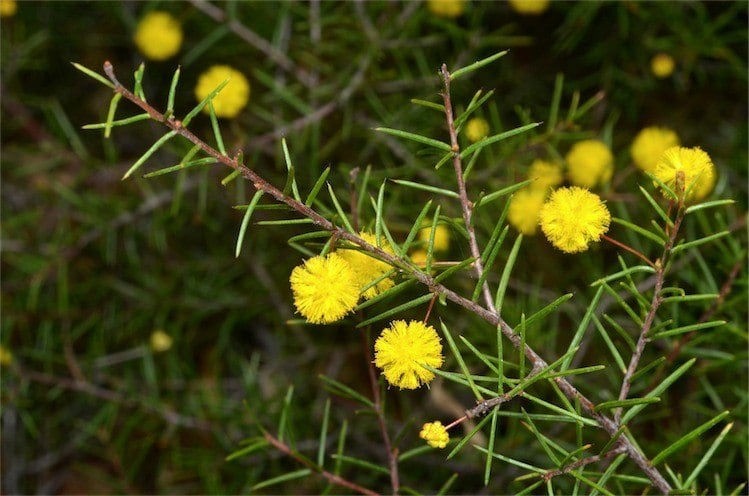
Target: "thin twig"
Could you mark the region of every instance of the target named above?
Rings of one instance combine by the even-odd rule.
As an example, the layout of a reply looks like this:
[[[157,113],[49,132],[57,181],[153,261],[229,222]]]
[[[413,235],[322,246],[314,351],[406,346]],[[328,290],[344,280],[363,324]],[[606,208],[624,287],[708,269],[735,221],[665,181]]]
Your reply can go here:
[[[643,254],[635,249],[608,236],[604,234],[602,237],[604,240],[628,252],[633,254],[639,258],[644,261],[650,266],[655,269],[656,265]]]
[[[115,75],[111,63],[105,62],[104,71],[115,86],[116,91],[148,113],[155,120],[162,123],[202,149],[205,153],[224,165],[236,170],[257,189],[261,190],[311,220],[314,224],[338,237],[358,246],[363,250],[399,269],[427,287],[431,292],[445,295],[446,299],[473,313],[495,327],[499,328],[503,334],[517,349],[521,349],[521,338],[495,311],[491,311],[436,282],[432,276],[419,270],[396,256],[368,243],[359,236],[336,226],[330,221],[306,205],[288,196],[243,164],[232,158],[222,154],[198,138],[173,117],[166,117],[120,84]],[[617,433],[618,425],[610,418],[594,410],[594,404],[563,377],[557,377],[553,379],[568,398],[579,401],[583,409],[607,432],[612,436]],[[658,490],[667,494],[672,487],[631,441],[622,436],[621,443],[627,448],[627,454],[650,479]],[[526,345],[523,352],[537,370],[549,366],[531,347]]]
[[[267,441],[277,449],[295,460],[299,463],[319,474],[333,484],[347,488],[358,493],[370,496],[378,496],[380,494],[358,485],[333,473],[328,472],[312,462],[305,457],[301,456],[293,449],[267,432],[263,435]]]
[[[548,481],[554,477],[568,473],[578,468],[606,459],[613,457],[626,452],[626,447],[620,446],[606,453],[583,458],[572,463],[560,469],[551,470],[542,475],[541,477],[544,481]]]
[[[464,223],[468,234],[470,251],[475,260],[473,264],[477,278],[481,278],[483,274],[483,269],[480,250],[479,250],[474,227],[472,221],[472,204],[468,198],[464,177],[456,128],[454,122],[453,110],[450,92],[450,75],[446,64],[442,64],[441,71],[444,87],[443,98],[445,109],[445,114],[453,156],[453,164],[455,172]],[[491,312],[496,313],[493,299],[489,288],[488,281],[484,281],[482,289],[486,306]]]
[[[398,448],[393,448],[387,428],[381,402],[379,381],[378,380],[370,345],[370,330],[367,328],[367,332],[362,334],[364,343],[365,353],[369,378],[373,396],[374,410],[377,418],[383,441],[386,449],[392,489],[394,495],[398,493],[399,489]]]
[[[648,335],[655,319],[655,316],[663,300],[662,290],[668,265],[668,258],[669,258],[685,214],[685,210],[682,204],[678,204],[677,211],[673,224],[670,229],[668,239],[665,245],[661,259],[656,261],[656,268],[654,292],[648,312],[643,322],[635,349],[633,353],[622,383],[618,399],[623,400],[627,398],[631,386],[632,378],[637,369],[645,348],[650,339]],[[623,408],[618,408],[614,413],[615,423],[620,423]]]

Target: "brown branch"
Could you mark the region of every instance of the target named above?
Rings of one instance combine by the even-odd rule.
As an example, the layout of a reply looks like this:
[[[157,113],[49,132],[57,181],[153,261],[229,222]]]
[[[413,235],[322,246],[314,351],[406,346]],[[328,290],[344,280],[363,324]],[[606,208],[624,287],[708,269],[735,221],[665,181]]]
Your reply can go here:
[[[116,78],[111,64],[107,61],[104,65],[104,71],[114,84],[116,91],[148,113],[155,120],[163,124],[202,149],[205,153],[224,165],[236,170],[257,189],[261,190],[282,203],[286,204],[321,228],[329,231],[336,236],[358,246],[363,250],[399,269],[427,287],[431,292],[444,295],[450,301],[473,313],[500,330],[516,349],[521,349],[521,338],[495,311],[491,311],[438,283],[428,274],[421,271],[399,258],[367,242],[360,237],[337,226],[308,206],[286,195],[250,169],[236,160],[222,154],[197,137],[172,116],[167,118],[144,101],[122,86]],[[618,425],[608,417],[594,410],[594,404],[563,377],[557,377],[553,379],[568,398],[579,401],[583,409],[607,432],[612,436],[617,433]],[[655,467],[651,466],[646,457],[627,438],[622,438],[622,443],[627,449],[627,454],[650,479],[660,492],[667,493],[672,489],[670,485]],[[537,370],[549,366],[531,347],[526,345],[523,352]]]
[[[658,310],[663,300],[662,290],[668,265],[668,261],[680,227],[685,215],[684,205],[679,202],[675,219],[669,231],[669,236],[664,248],[662,258],[656,261],[656,268],[654,292],[650,307],[643,323],[637,343],[623,380],[618,399],[623,400],[627,398],[631,386],[632,378],[637,369],[646,345],[651,340],[648,336]],[[617,424],[620,422],[623,409],[619,407],[614,413],[614,417]]]
[[[380,496],[378,493],[358,485],[337,475],[323,469],[309,460],[305,457],[301,456],[293,449],[267,432],[263,434],[267,441],[278,450],[297,461],[299,463],[319,474],[331,483],[351,490],[358,493],[370,496]]]
[[[613,457],[626,452],[626,447],[621,446],[603,454],[595,455],[578,460],[560,469],[552,470],[548,471],[540,477],[545,481],[548,481],[554,477],[568,473],[578,468],[606,459]]]
[[[647,263],[651,268],[657,269],[656,265],[642,253],[631,247],[608,236],[604,234],[602,237],[604,240],[628,252],[633,254],[639,258]]]
[[[441,71],[444,87],[443,97],[446,121],[450,137],[450,143],[453,155],[453,165],[455,172],[464,223],[468,234],[470,251],[475,260],[473,265],[478,279],[483,275],[483,269],[480,250],[479,250],[474,227],[472,221],[472,210],[473,206],[468,197],[463,173],[462,162],[453,113],[450,91],[450,74],[445,63],[441,65]],[[487,281],[484,281],[482,289],[486,306],[491,312],[496,313],[493,299]]]

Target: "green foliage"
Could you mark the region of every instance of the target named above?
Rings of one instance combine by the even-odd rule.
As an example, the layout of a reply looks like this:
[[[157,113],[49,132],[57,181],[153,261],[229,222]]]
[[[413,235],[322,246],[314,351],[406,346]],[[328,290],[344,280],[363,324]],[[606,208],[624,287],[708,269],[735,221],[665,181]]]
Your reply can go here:
[[[555,3],[540,17],[521,17],[501,2],[472,2],[458,20],[439,19],[420,3],[291,3],[163,4],[191,33],[175,59],[141,65],[121,84],[222,154],[219,160],[175,128],[171,130],[128,102],[96,68],[109,59],[121,75],[135,66],[131,32],[145,7],[135,4],[71,2],[21,5],[15,17],[2,19],[4,222],[2,347],[14,356],[2,366],[3,492],[230,493],[353,493],[340,479],[379,493],[393,492],[393,464],[398,465],[400,493],[631,494],[655,489],[624,448],[642,451],[678,494],[740,493],[746,480],[747,450],[746,29],[746,3]],[[614,215],[610,234],[653,262],[601,242],[581,255],[554,252],[542,235],[519,236],[507,219],[511,195],[527,185],[526,170],[534,158],[562,159],[572,142],[598,136],[615,150],[616,176],[600,193]],[[395,286],[357,305],[355,317],[316,329],[295,317],[287,276],[303,259],[350,243],[336,236],[363,230],[390,244],[399,262],[384,277],[395,277]],[[679,209],[630,163],[628,146],[639,129],[655,123],[675,128],[686,146],[703,146],[718,166],[718,183],[709,200]],[[446,359],[430,389],[400,391],[370,373],[372,339],[392,319],[425,319],[441,328]],[[216,63],[231,63],[252,79],[250,103],[237,120],[218,120],[212,100],[228,82],[197,103],[192,91],[200,72]],[[448,424],[473,411],[453,429],[447,451],[429,449],[418,436],[419,426],[437,419]],[[459,151],[449,141],[437,70],[444,62],[449,70]],[[432,292],[440,283],[475,305],[497,306],[508,327],[492,324],[445,293]],[[678,60],[675,75],[660,81],[649,72],[650,57],[663,50]],[[453,160],[460,157],[474,216],[466,227]],[[471,144],[461,130],[477,115],[489,121],[490,136]],[[245,179],[244,165],[286,195],[287,204]],[[171,335],[173,346],[162,352],[149,340],[156,329]],[[452,233],[448,251],[436,249],[437,225]],[[306,206],[341,229],[335,236],[316,218],[302,216]],[[599,428],[602,414],[615,421],[614,433]],[[642,339],[645,344],[634,371],[627,368]],[[468,248],[472,231],[477,237],[478,254]],[[423,265],[413,261],[417,249],[427,253]],[[668,237],[682,216],[675,245]],[[573,385],[592,405],[568,393]],[[486,271],[476,275],[477,256]],[[233,160],[235,172],[220,165]]]

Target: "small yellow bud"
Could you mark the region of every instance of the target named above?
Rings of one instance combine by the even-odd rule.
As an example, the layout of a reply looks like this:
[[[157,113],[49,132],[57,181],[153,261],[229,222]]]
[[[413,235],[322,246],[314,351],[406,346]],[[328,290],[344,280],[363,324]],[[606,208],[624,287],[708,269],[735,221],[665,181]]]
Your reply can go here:
[[[152,350],[158,353],[168,351],[172,347],[173,341],[172,337],[162,330],[160,329],[152,332],[150,339],[150,343]]]

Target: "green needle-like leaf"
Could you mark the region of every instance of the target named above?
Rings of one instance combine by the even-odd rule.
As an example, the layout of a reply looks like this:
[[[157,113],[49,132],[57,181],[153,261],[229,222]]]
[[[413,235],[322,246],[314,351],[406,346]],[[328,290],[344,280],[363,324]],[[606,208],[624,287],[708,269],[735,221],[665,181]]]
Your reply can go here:
[[[451,146],[447,143],[420,135],[395,129],[382,127],[379,127],[374,130],[380,132],[423,144],[448,152],[452,151]]]
[[[510,51],[504,50],[484,59],[480,60],[462,68],[456,70],[450,73],[450,79],[451,81],[470,73],[493,62],[507,54]]]
[[[114,90],[115,88],[114,84],[107,79],[105,77],[82,65],[74,62],[70,63],[78,70],[108,87]]]
[[[683,448],[689,443],[711,428],[730,414],[730,411],[724,411],[683,436],[675,442],[660,452],[651,460],[651,464],[655,466],[676,452]]]
[[[263,190],[257,190],[253,196],[244,214],[241,224],[240,229],[235,248],[235,258],[238,258],[241,252],[242,245],[243,241],[249,221],[256,206],[263,194]]]
[[[133,173],[146,161],[162,146],[170,139],[177,135],[177,131],[173,130],[167,133],[154,143],[133,165],[125,174],[122,179],[123,180],[127,179]]]

